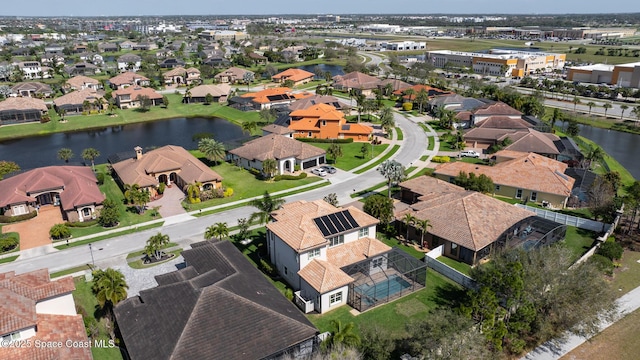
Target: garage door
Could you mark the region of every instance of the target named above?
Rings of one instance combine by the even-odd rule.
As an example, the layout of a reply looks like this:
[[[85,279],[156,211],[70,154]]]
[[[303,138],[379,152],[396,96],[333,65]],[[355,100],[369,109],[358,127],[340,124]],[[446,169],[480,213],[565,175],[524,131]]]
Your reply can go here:
[[[314,166],[316,166],[316,160],[312,160],[304,162],[303,161],[302,168],[305,169],[310,168]]]

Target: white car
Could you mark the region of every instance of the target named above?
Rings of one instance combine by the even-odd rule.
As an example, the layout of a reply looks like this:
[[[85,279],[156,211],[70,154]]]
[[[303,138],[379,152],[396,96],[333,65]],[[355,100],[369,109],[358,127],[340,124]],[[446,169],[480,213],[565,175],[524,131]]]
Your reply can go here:
[[[327,173],[323,168],[316,168],[311,171],[313,175],[314,174],[323,177],[324,177],[328,174]]]
[[[480,156],[481,155],[477,152],[473,150],[464,150],[460,152],[460,157],[466,157],[479,158]]]

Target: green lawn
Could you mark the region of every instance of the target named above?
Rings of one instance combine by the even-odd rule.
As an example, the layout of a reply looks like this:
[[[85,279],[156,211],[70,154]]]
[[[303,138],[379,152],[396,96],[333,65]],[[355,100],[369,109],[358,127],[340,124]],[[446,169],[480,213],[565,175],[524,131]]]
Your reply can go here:
[[[435,138],[433,136],[429,136],[428,139],[428,143],[427,150],[434,150],[435,144]]]
[[[87,282],[81,277],[74,279],[76,289],[73,291],[73,295],[78,313],[83,315],[85,317],[96,319],[98,322],[98,334],[95,339],[101,339],[108,340],[109,336],[105,325],[105,321],[102,317],[101,309],[99,311],[98,303],[91,289],[92,284],[91,282]],[[92,352],[94,359],[99,360],[106,359],[110,360],[123,359],[120,350],[117,348],[92,348]]]
[[[395,237],[390,237],[386,234],[382,232],[378,231],[376,234],[378,239],[387,245],[392,247],[396,247],[402,250],[416,258],[420,260],[424,259],[425,253],[415,249],[414,247],[405,245],[399,240]]]
[[[406,334],[406,326],[412,319],[425,318],[430,311],[440,306],[451,306],[463,293],[460,287],[437,273],[428,270],[426,287],[393,302],[379,306],[356,316],[350,314],[351,307],[346,305],[322,315],[315,314],[306,316],[322,332],[331,330],[331,320],[340,320],[343,324],[353,322],[358,330],[364,326],[379,325],[389,332],[392,337],[397,338]]]
[[[428,159],[429,155],[424,155],[420,157],[421,162],[422,161],[426,161]]]
[[[164,221],[152,224],[138,227],[132,229],[124,230],[112,233],[99,236],[93,238],[80,241],[73,242],[68,244],[62,244],[54,247],[58,250],[63,250],[72,247],[87,245],[87,244],[111,238],[125,235],[142,231],[163,226]]]
[[[465,263],[449,258],[445,256],[441,256],[437,258],[437,260],[462,273],[468,275],[470,274],[471,266]]]
[[[173,250],[168,252],[167,255],[173,255],[173,256],[165,260],[164,260],[150,264],[146,264],[140,259],[130,262],[128,262],[128,264],[131,268],[136,269],[143,269],[148,268],[162,264],[169,261],[173,260],[182,253],[183,249],[179,248],[180,249]]]
[[[395,154],[400,148],[400,145],[394,145],[392,149],[382,157],[378,159],[373,163],[357,171],[355,171],[356,174],[360,174],[378,166],[381,163],[385,161]]]
[[[328,162],[338,168],[347,171],[355,168],[363,164],[380,155],[388,146],[387,144],[376,145],[372,145],[368,143],[354,142],[350,143],[337,144],[342,147],[343,156],[338,158],[337,162],[328,156]],[[314,146],[327,150],[331,145],[331,143],[308,143]],[[364,159],[360,151],[363,145],[367,145],[369,153]],[[373,155],[372,152],[372,147],[373,149]]]
[[[562,243],[563,246],[571,250],[572,253],[574,254],[575,260],[579,259],[586,251],[590,249],[596,238],[596,233],[591,231],[586,230],[577,228],[572,226],[567,226],[567,230],[565,239]]]
[[[395,127],[395,130],[397,134],[397,139],[398,141],[402,141],[403,139],[403,134],[402,130],[398,127]]]
[[[0,259],[0,264],[8,263],[16,260],[19,256],[20,255],[14,255],[16,256],[12,256]]]
[[[614,271],[614,277],[611,281],[612,287],[619,295],[623,295],[637,287],[640,286],[640,252],[636,252],[628,250],[625,250],[622,258],[619,262],[620,266]]]
[[[78,272],[87,270],[91,270],[89,264],[84,264],[86,265],[83,265],[71,268],[56,272],[50,274],[50,277],[53,278],[60,277],[72,274]]]
[[[134,252],[128,254],[126,258],[129,259],[141,256],[145,254],[145,250],[142,250]],[[160,249],[165,249],[173,247],[178,246],[178,244],[173,242],[169,242],[169,243],[165,245]]]

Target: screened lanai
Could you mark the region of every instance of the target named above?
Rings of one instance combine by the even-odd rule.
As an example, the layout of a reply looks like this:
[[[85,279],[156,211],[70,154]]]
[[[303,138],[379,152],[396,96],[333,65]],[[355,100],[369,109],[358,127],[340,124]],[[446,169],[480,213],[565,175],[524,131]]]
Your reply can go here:
[[[342,270],[355,280],[349,286],[348,304],[361,312],[403,296],[425,287],[427,268],[425,263],[398,249],[394,248],[387,253],[343,267]]]

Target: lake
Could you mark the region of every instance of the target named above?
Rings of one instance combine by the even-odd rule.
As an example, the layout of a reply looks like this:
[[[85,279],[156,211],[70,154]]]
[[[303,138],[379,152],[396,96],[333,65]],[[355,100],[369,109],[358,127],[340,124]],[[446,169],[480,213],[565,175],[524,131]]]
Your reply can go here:
[[[610,155],[620,163],[633,175],[636,180],[640,180],[640,159],[637,154],[640,154],[640,135],[593,127],[580,124],[580,135],[588,139],[593,141],[599,145]]]
[[[300,69],[314,73],[315,73],[315,67],[319,67],[323,73],[329,71],[332,75],[333,76],[340,75],[344,75],[344,71],[342,66],[337,65],[319,64],[317,65],[310,65],[300,66],[299,69]]]
[[[104,163],[109,156],[116,153],[132,150],[136,146],[140,146],[145,150],[170,144],[181,146],[187,149],[197,149],[197,142],[192,139],[196,133],[211,133],[216,140],[229,144],[237,144],[248,138],[242,131],[240,127],[222,118],[175,118],[150,122],[68,133],[61,133],[0,142],[0,160],[14,161],[23,169],[28,169],[52,165],[63,165],[63,161],[57,159],[57,151],[61,148],[71,148],[75,157],[69,162],[76,164],[83,162],[81,156],[82,150],[91,147],[96,148],[102,155],[96,159],[96,163]],[[69,121],[73,121],[73,117],[69,117]]]

